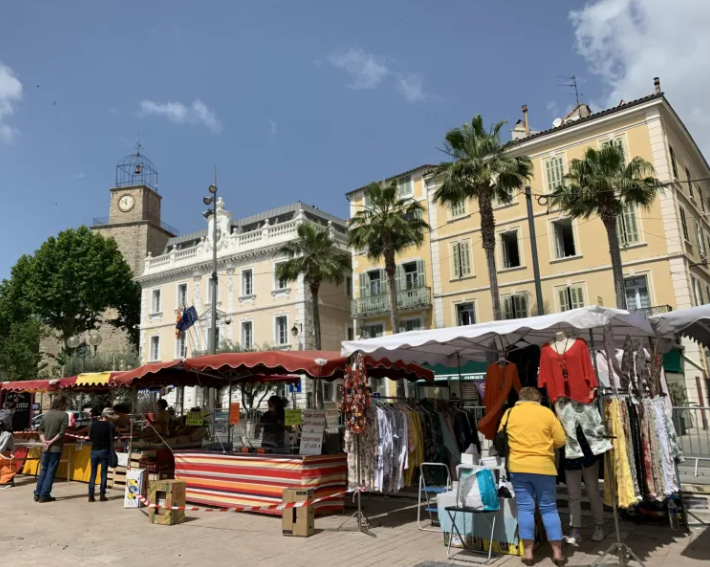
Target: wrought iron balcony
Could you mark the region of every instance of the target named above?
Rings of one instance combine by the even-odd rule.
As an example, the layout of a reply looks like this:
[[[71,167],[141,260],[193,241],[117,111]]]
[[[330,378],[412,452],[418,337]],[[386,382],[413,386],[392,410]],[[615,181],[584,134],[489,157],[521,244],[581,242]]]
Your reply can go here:
[[[632,309],[629,311],[640,311],[644,312],[647,317],[649,316],[656,315],[664,313],[671,312],[672,308],[668,305],[661,305],[659,306],[655,306],[643,308],[636,309]]]
[[[390,302],[388,293],[378,295],[368,296],[352,300],[352,316],[355,318],[364,318],[389,313],[390,309]],[[401,289],[397,291],[397,303],[398,311],[402,311],[431,308],[432,304],[430,287],[424,286],[420,287],[405,289]]]

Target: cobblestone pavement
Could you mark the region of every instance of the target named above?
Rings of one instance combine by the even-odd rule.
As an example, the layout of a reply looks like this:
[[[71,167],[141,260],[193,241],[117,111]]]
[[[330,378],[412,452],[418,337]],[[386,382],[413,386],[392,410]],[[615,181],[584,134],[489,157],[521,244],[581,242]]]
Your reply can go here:
[[[57,502],[38,505],[32,501],[33,480],[19,476],[17,487],[0,492],[0,541],[3,564],[15,567],[45,565],[56,567],[158,565],[182,566],[255,565],[267,567],[404,567],[425,562],[448,563],[440,533],[419,532],[416,527],[416,504],[410,499],[363,498],[363,505],[375,526],[373,538],[357,532],[334,532],[347,516],[333,516],[316,519],[317,534],[307,539],[282,537],[280,519],[245,513],[191,513],[186,523],[176,526],[149,525],[145,511],[123,509],[122,495],[117,492],[110,493],[110,502],[89,504],[86,499],[86,486],[78,483],[56,482],[54,492]],[[671,532],[668,528],[622,523],[623,538],[649,567],[685,567],[707,565],[710,560],[710,531]],[[608,536],[602,543],[584,542],[579,549],[567,547],[568,565],[588,565],[613,542]],[[552,566],[550,546],[544,545],[535,553],[539,567]],[[502,556],[492,562],[496,567],[520,565],[518,557]],[[462,554],[455,559],[458,564],[473,564],[481,556]]]

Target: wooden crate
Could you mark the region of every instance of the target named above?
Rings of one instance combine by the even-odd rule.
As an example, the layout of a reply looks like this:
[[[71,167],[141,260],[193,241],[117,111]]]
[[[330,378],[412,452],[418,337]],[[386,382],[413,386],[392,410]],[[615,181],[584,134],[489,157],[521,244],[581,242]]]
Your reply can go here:
[[[160,504],[162,508],[150,508],[149,513],[149,520],[151,524],[173,525],[185,522],[185,510],[171,510],[167,508],[178,506],[184,507],[186,498],[186,485],[185,481],[165,480],[149,482],[148,495],[148,499],[151,503]]]

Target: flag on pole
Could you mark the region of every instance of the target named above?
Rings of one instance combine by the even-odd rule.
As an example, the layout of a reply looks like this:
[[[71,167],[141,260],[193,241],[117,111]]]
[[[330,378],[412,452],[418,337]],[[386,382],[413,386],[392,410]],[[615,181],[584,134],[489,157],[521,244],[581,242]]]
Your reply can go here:
[[[176,322],[176,329],[175,333],[176,339],[180,339],[181,333],[182,333],[181,326],[182,315],[182,311],[179,307],[177,311]]]
[[[177,323],[176,328],[181,332],[185,332],[194,325],[198,318],[197,312],[194,306],[192,306],[186,309],[185,309],[179,322]]]

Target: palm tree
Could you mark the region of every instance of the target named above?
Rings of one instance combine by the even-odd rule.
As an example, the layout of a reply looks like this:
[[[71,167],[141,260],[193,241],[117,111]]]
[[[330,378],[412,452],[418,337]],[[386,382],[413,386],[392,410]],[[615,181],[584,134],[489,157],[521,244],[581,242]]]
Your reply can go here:
[[[494,320],[501,320],[502,316],[495,255],[495,220],[493,212],[493,201],[508,203],[513,199],[513,191],[523,187],[532,174],[532,164],[528,156],[514,157],[508,153],[512,144],[501,144],[499,134],[505,122],[499,122],[487,131],[484,126],[482,115],[475,115],[470,124],[464,123],[461,128],[451,129],[445,136],[446,153],[453,157],[455,161],[441,163],[434,172],[434,176],[440,176],[443,182],[434,195],[434,201],[447,204],[451,206],[459,204],[469,199],[478,201],[481,222],[482,245],[486,255],[493,309]]]
[[[327,282],[340,285],[351,270],[351,259],[350,254],[338,248],[330,238],[327,230],[318,230],[313,224],[303,223],[298,226],[298,239],[284,245],[276,254],[287,256],[288,260],[278,265],[276,271],[277,278],[289,281],[296,281],[302,274],[305,284],[311,293],[314,330],[316,350],[321,350],[322,346],[319,310],[319,291],[322,283]],[[323,398],[322,385],[319,380],[316,385],[317,404],[318,408],[323,408]]]
[[[591,148],[587,150],[583,159],[573,159],[568,172],[565,176],[566,183],[554,189],[551,198],[551,204],[575,218],[587,219],[596,214],[601,218],[607,233],[613,274],[617,308],[626,309],[626,301],[617,221],[628,207],[639,207],[648,210],[655,199],[661,184],[654,176],[654,168],[650,163],[639,157],[635,157],[627,163],[624,148],[612,143],[598,150]]]
[[[397,180],[392,180],[389,185],[372,182],[365,189],[365,206],[355,214],[349,222],[349,242],[355,249],[366,250],[368,258],[375,261],[384,258],[389,297],[391,329],[393,334],[398,332],[396,272],[396,256],[412,246],[420,246],[424,239],[424,232],[430,226],[421,218],[424,210],[421,204],[411,198],[401,199],[398,194]],[[397,396],[404,397],[404,384],[401,379],[397,385]]]
[[[311,293],[313,318],[316,350],[321,350],[322,346],[319,313],[319,292],[322,282],[328,282],[340,286],[351,269],[351,258],[348,253],[338,248],[330,238],[326,230],[319,231],[313,224],[303,223],[298,226],[298,239],[284,245],[276,254],[287,256],[288,260],[278,265],[276,271],[276,275],[280,280],[295,281],[302,275],[307,286]]]

